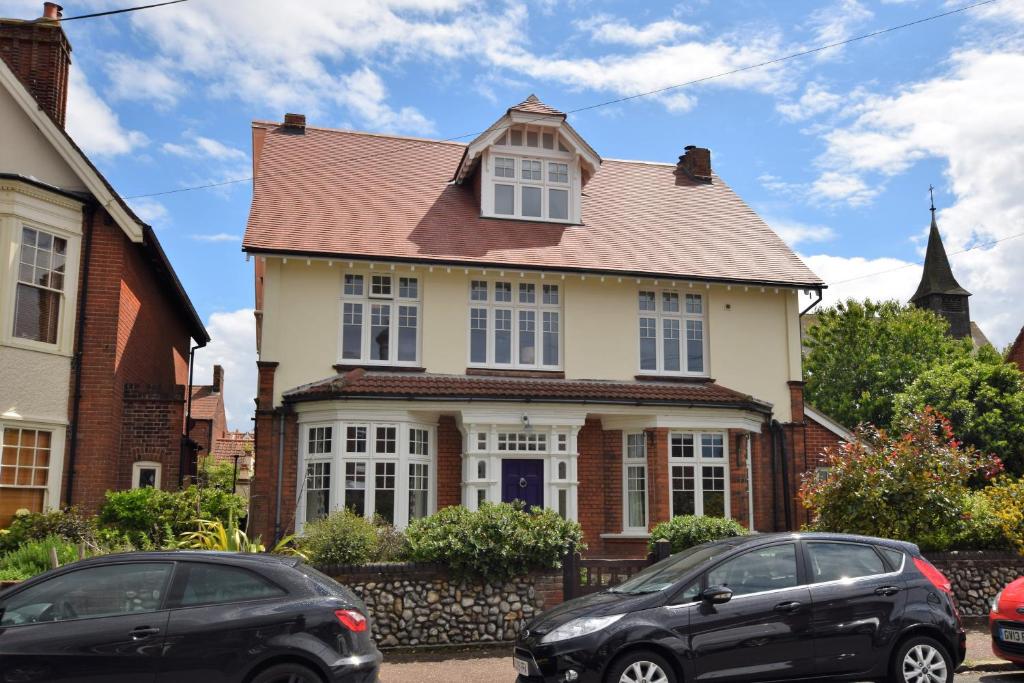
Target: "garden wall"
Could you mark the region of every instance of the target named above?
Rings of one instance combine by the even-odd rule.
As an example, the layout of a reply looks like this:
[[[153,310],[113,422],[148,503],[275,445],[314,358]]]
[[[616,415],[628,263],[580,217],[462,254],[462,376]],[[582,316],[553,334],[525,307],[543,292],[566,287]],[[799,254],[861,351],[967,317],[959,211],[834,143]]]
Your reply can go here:
[[[537,614],[562,602],[562,571],[538,573],[497,582],[451,579],[447,568],[433,565],[399,564],[322,567],[323,571],[354,591],[366,604],[372,616],[373,635],[380,648],[512,641],[525,624]]]
[[[1024,575],[1024,557],[1013,553],[984,551],[959,551],[944,553],[930,553],[926,556],[951,582],[962,615],[969,617],[987,616],[990,610],[990,603],[995,594],[1012,581]]]

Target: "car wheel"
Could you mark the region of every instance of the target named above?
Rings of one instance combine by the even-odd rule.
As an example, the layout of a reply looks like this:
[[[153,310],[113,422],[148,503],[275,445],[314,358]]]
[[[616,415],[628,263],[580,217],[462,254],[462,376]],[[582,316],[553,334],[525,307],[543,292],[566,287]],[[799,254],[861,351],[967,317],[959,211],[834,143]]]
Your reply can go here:
[[[955,666],[945,647],[936,640],[929,637],[915,637],[906,641],[899,647],[893,660],[890,680],[894,683],[953,683]]]
[[[651,651],[635,651],[625,655],[614,662],[610,668],[606,677],[606,683],[677,683],[677,678],[671,665],[661,656]]]
[[[272,666],[260,672],[252,679],[251,683],[322,683],[322,677],[312,669],[297,663],[285,663]]]

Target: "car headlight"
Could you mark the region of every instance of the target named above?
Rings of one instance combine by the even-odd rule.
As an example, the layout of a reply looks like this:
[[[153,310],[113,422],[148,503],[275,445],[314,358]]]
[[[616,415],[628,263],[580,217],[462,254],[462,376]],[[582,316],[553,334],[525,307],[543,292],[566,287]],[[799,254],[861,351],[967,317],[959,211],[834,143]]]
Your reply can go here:
[[[587,635],[602,630],[625,616],[624,614],[599,617],[583,617],[572,620],[555,629],[544,636],[541,642],[546,644]]]
[[[999,591],[991,601],[991,610],[994,612],[998,612],[999,606],[998,608],[999,602],[1003,591]]]

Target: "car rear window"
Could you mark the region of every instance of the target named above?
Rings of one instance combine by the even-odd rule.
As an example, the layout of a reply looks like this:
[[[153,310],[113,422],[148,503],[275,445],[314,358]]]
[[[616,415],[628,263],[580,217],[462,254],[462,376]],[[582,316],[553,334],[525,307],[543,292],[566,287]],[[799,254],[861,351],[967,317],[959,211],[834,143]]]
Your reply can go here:
[[[886,573],[886,569],[881,559],[873,547],[854,543],[837,543],[815,542],[807,544],[810,560],[811,583],[816,583],[855,578]]]
[[[175,596],[177,605],[183,607],[245,601],[269,598],[285,595],[285,591],[268,580],[252,571],[235,566],[189,562],[180,564],[179,570],[185,572],[182,580],[177,583],[177,590],[181,593]]]
[[[904,553],[895,549],[883,547],[878,547],[878,548],[887,560],[894,571],[898,570],[902,567],[904,560]]]

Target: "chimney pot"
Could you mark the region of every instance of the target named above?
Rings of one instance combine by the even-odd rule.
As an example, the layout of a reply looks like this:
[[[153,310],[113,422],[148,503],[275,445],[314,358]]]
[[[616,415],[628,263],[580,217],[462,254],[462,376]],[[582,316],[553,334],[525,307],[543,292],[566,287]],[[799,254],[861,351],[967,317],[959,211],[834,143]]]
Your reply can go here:
[[[284,119],[284,127],[299,132],[304,132],[306,125],[306,118],[304,114],[290,113],[286,113]]]
[[[51,20],[60,20],[62,17],[62,13],[63,7],[60,5],[53,2],[44,2],[43,9],[43,18]]]
[[[677,165],[677,173],[683,173],[694,179],[708,181],[712,180],[711,153],[709,149],[698,147],[694,145],[687,145],[684,149],[684,154],[679,157],[679,161]]]

